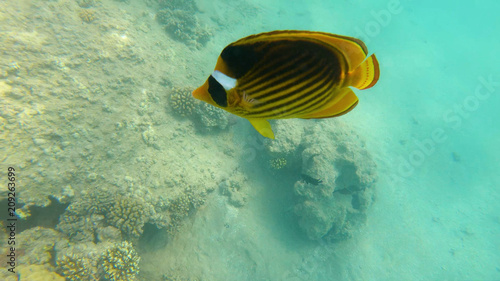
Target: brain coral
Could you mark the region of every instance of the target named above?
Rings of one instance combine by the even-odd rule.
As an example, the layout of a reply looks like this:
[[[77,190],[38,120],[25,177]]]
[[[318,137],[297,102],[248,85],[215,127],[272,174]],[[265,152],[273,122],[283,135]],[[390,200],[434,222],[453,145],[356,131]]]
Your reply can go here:
[[[134,249],[130,242],[125,241],[106,250],[102,257],[101,268],[103,272],[104,277],[108,280],[113,281],[133,281],[139,272],[139,264],[140,258]]]

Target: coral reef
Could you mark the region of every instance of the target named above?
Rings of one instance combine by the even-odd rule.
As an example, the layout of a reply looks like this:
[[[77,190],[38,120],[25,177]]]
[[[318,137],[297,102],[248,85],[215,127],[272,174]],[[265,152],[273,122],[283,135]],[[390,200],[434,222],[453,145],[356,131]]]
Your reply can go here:
[[[162,150],[161,149],[159,142],[159,138],[156,132],[152,126],[149,126],[147,130],[145,130],[142,134],[142,138],[145,144],[154,148],[158,150]]]
[[[161,9],[156,15],[157,21],[164,26],[166,31],[176,39],[194,47],[200,47],[207,43],[212,35],[212,33],[208,27],[202,27],[199,22],[198,18],[194,15],[193,11],[178,9]]]
[[[41,281],[63,281],[66,279],[56,273],[51,271],[49,266],[37,265],[30,265],[25,267],[21,267],[19,270],[19,276],[22,276],[22,279],[16,279],[18,280]],[[80,279],[83,280],[90,280],[88,279]]]
[[[245,191],[244,185],[241,183],[247,180],[245,179],[242,181],[231,179],[228,180],[225,180],[220,183],[219,188],[221,194],[228,197],[228,202],[232,205],[236,207],[241,207],[245,205],[247,201],[247,195]]]
[[[89,242],[95,240],[95,232],[104,220],[104,215],[115,202],[111,194],[99,186],[91,189],[85,194],[70,204],[62,215],[56,228],[69,237],[71,241],[85,241]]]
[[[142,229],[144,224],[153,213],[153,208],[142,199],[134,197],[130,197],[118,195],[114,195],[100,188],[95,188],[68,206],[65,212],[61,217],[57,229],[69,236],[72,241],[93,241],[100,237],[119,236],[115,233],[110,233],[108,228],[107,234],[102,229],[109,225],[121,230],[124,236],[132,238],[138,238],[142,233]]]
[[[193,98],[191,94],[193,89],[189,88],[185,88],[173,87],[169,102],[171,107],[175,112],[181,116],[186,117],[190,116],[194,113],[196,106],[197,101]]]
[[[83,215],[77,212],[73,206],[78,206],[75,204],[71,204],[66,211],[60,218],[60,221],[56,227],[60,231],[68,236],[70,240],[75,242],[92,241],[95,239],[95,232],[99,224],[104,220],[104,216],[99,214]]]
[[[95,4],[95,0],[76,0],[77,4],[82,8],[89,8],[94,6]]]
[[[202,280],[198,278],[192,279],[194,278],[189,278],[182,276],[181,276],[177,274],[169,273],[167,274],[163,274],[162,279],[160,280],[165,281],[195,281]]]
[[[199,129],[204,132],[209,132],[215,129],[223,130],[227,128],[229,123],[228,118],[228,113],[223,110],[213,106],[204,102],[200,102],[191,96],[193,89],[188,87],[180,88],[182,87],[173,87],[169,100],[169,105],[175,113],[183,117],[188,117],[197,124]],[[155,145],[154,134],[151,134],[148,129],[143,136],[145,143],[156,148]]]
[[[283,168],[287,165],[287,161],[286,158],[282,157],[277,157],[279,158],[274,158],[269,160],[269,164],[271,168],[275,170],[279,170]]]
[[[294,189],[297,196],[297,204],[295,208],[295,212],[299,219],[299,224],[310,239],[316,239],[325,238],[331,241],[341,240],[350,237],[356,226],[364,222],[366,210],[371,202],[371,190],[376,180],[376,166],[370,155],[364,148],[364,144],[354,132],[345,128],[339,120],[330,120],[336,123],[335,130],[327,131],[325,123],[320,123],[304,137],[302,144],[305,148],[302,152],[302,158],[301,179],[295,184]]]
[[[87,258],[74,255],[68,256],[70,255],[66,255],[57,260],[57,270],[61,275],[65,277],[67,281],[95,280],[97,280],[91,266],[90,262]]]
[[[282,167],[279,155],[292,155],[302,162],[293,167],[293,173],[298,177],[293,187],[295,196],[294,211],[300,228],[310,240],[324,239],[330,241],[336,241],[349,238],[352,234],[366,219],[366,211],[373,200],[373,187],[377,178],[376,171],[376,166],[370,155],[364,148],[364,144],[360,137],[338,120],[325,120],[305,129],[298,125],[300,121],[292,122],[288,124],[278,123],[278,133],[283,129],[287,130],[292,137],[286,137],[276,142],[264,142],[271,159],[271,165],[275,167]],[[290,134],[294,130],[296,134]]]
[[[51,262],[53,258],[53,250],[54,246],[57,241],[67,241],[57,230],[40,227],[35,227],[24,231],[19,234],[18,237],[19,245],[15,248],[19,251],[24,253],[19,255],[19,264],[46,264]]]
[[[146,222],[152,211],[148,205],[142,199],[131,197],[125,197],[121,196],[116,201],[106,214],[107,223],[121,230],[124,235],[137,238],[142,234],[144,223]]]
[[[169,100],[169,104],[173,112],[180,116],[189,118],[197,125],[196,127],[203,132],[211,132],[215,130],[223,130],[227,129],[229,124],[228,113],[221,109],[204,102],[200,102],[191,96],[193,89],[188,87],[180,88],[182,87],[173,87]],[[159,149],[155,135],[150,128],[143,133],[143,141],[149,146]]]
[[[206,194],[203,192],[196,194],[193,189],[187,188],[185,191],[174,199],[168,200],[169,223],[167,230],[172,234],[176,233],[183,220],[190,214],[190,212],[194,211],[198,208],[205,203]]]
[[[83,9],[85,10],[81,10],[78,15],[84,22],[89,23],[93,22],[96,18],[96,14],[95,11],[87,9]]]
[[[173,10],[178,9],[195,12],[197,9],[196,10],[196,5],[194,0],[158,0],[158,3],[161,8]]]
[[[228,120],[228,113],[221,109],[204,102],[197,104],[196,111],[196,115],[200,123],[202,130],[206,131],[210,131],[214,129],[218,129],[223,130],[227,128],[229,123]]]
[[[341,229],[345,222],[346,211],[344,206],[335,204],[337,203],[327,196],[317,200],[305,200],[300,202],[295,205],[294,210],[298,217],[298,222],[300,227],[310,239],[315,240],[322,238],[324,236],[334,227]],[[308,188],[307,185],[301,182],[297,182],[294,187],[294,189]]]
[[[101,258],[101,269],[106,280],[115,281],[133,281],[139,272],[139,264],[140,258],[134,249],[130,242],[125,241],[106,250],[106,251]]]

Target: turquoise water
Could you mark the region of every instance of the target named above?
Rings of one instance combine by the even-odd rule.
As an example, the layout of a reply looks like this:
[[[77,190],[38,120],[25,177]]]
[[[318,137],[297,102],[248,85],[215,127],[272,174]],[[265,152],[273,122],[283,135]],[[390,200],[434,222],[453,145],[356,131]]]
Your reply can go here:
[[[500,45],[499,1],[359,1],[304,1],[258,0],[238,1],[81,0],[25,1],[0,2],[0,139],[2,182],[9,182],[8,167],[15,168],[17,188],[14,197],[2,186],[0,252],[4,257],[14,252],[16,260],[1,258],[0,280],[122,280],[500,280],[500,125],[500,75],[497,56]],[[356,37],[364,41],[370,53],[375,53],[380,63],[380,81],[372,88],[358,92],[359,105],[347,115],[331,120],[278,120],[272,122],[276,140],[263,139],[247,121],[193,100],[191,94],[212,72],[218,55],[226,45],[250,34],[285,29],[320,31]],[[16,197],[16,213],[10,217],[7,198]],[[17,218],[15,231],[5,231],[12,217]],[[16,250],[9,249],[12,236],[16,242]]]

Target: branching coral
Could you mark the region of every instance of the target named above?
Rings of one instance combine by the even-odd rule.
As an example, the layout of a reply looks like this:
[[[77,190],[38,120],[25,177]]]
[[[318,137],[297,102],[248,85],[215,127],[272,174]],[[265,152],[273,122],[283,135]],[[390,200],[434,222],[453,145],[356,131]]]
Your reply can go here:
[[[79,16],[84,22],[89,23],[93,22],[96,18],[96,14],[95,11],[86,9],[83,10],[79,12]]]
[[[190,212],[195,210],[205,203],[205,192],[195,193],[192,188],[187,188],[181,195],[174,199],[169,201],[168,206],[168,210],[170,214],[170,224],[168,230],[171,233],[175,233],[178,229],[182,222],[184,218],[188,216]]]
[[[279,170],[283,168],[287,165],[287,161],[286,158],[282,157],[277,157],[279,158],[274,158],[269,160],[269,163],[272,169],[277,170]]]
[[[126,241],[125,241],[106,250],[106,251],[101,258],[101,269],[106,280],[115,281],[133,281],[139,272],[139,264],[140,258],[134,249],[132,244]]]
[[[79,200],[72,203],[61,217],[60,222],[57,227],[60,231],[66,234],[74,241],[94,241],[99,227],[103,227],[108,224],[117,228],[126,236],[133,238],[138,238],[143,232],[142,228],[144,224],[148,219],[152,211],[151,206],[145,203],[143,199],[132,197],[128,197],[117,195],[113,195],[99,188],[93,190]]]
[[[94,280],[96,279],[95,274],[93,271],[89,261],[87,258],[81,257],[74,255],[68,256],[70,255],[66,255],[57,261],[57,271],[62,275],[69,281]]]
[[[105,191],[103,188],[98,187],[92,189],[86,194],[79,199],[70,204],[60,219],[57,229],[69,236],[72,241],[93,241],[95,236],[95,232],[98,226],[104,220],[104,215],[114,203],[114,199],[110,193]]]
[[[209,131],[213,129],[213,128],[217,128],[223,130],[227,128],[228,124],[228,114],[223,110],[219,108],[213,106],[207,103],[203,102],[204,103],[199,103],[196,109],[197,116],[198,116],[201,123],[203,129]]]
[[[196,107],[196,100],[190,95],[193,89],[189,88],[182,88],[174,87],[170,96],[170,105],[175,112],[183,117],[187,117],[193,114]]]
[[[142,234],[144,224],[146,221],[150,212],[149,208],[142,199],[131,197],[121,197],[116,200],[116,202],[109,210],[106,214],[107,221],[109,224],[118,228],[126,235],[137,238]]]
[[[162,9],[157,13],[156,18],[160,24],[164,25],[167,32],[168,32],[178,40],[191,44],[197,47],[205,44],[210,38],[212,34],[207,27],[201,27],[197,17],[194,15],[193,11],[178,9]]]

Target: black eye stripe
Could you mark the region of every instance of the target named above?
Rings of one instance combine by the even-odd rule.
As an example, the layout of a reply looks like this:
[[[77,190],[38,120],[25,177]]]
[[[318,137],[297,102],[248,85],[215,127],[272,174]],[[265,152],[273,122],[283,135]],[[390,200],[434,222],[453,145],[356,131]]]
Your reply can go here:
[[[221,84],[211,75],[210,75],[208,79],[208,91],[213,100],[220,106],[223,107],[227,107],[227,95],[225,90]]]

